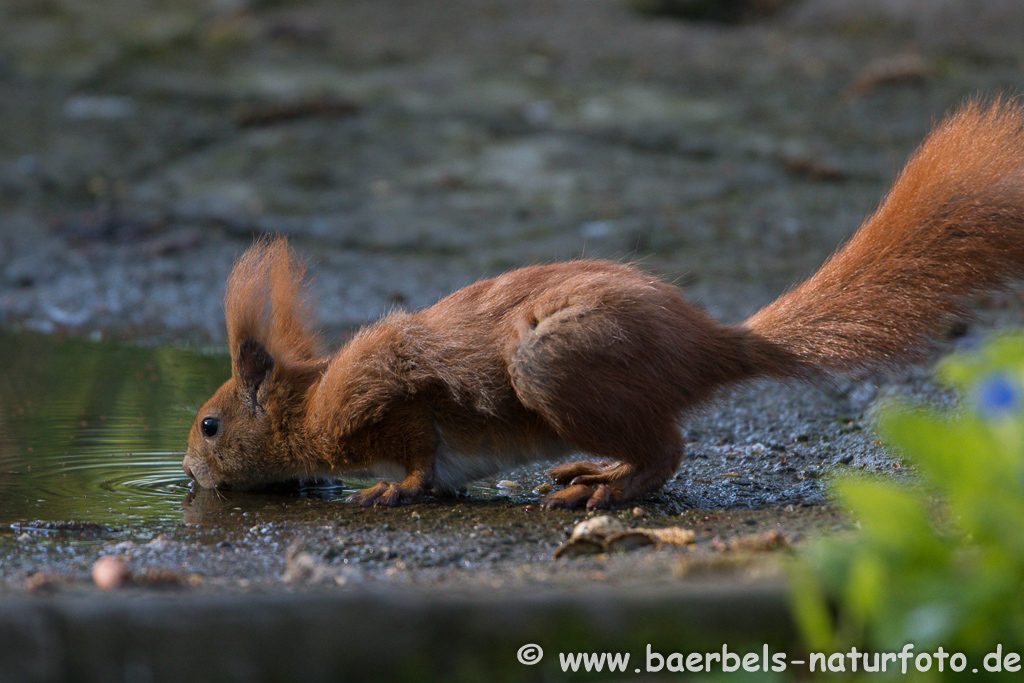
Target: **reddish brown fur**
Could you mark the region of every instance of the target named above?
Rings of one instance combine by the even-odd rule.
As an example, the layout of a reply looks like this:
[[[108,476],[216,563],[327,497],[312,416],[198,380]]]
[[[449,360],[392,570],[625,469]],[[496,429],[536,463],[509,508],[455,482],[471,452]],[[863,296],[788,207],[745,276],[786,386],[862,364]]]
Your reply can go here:
[[[317,358],[301,284],[303,272],[282,240],[258,243],[237,262],[227,286],[226,309],[233,376],[202,408],[190,435],[184,469],[203,486],[254,486],[281,479],[336,475],[349,470],[388,465],[405,477],[396,483],[382,482],[353,496],[362,504],[411,502],[430,489],[446,491],[514,463],[580,449],[610,461],[605,463],[576,462],[556,467],[550,473],[567,488],[547,496],[545,506],[610,506],[661,486],[674,472],[683,454],[677,419],[725,386],[758,376],[799,377],[815,372],[848,372],[905,361],[963,311],[965,298],[1024,274],[1024,140],[1021,108],[1001,102],[987,108],[972,102],[936,129],[912,158],[881,207],[817,274],[739,326],[724,326],[684,300],[677,289],[630,266],[600,261],[579,261],[524,268],[465,287],[421,312],[391,314],[363,330],[331,357]],[[216,419],[213,435],[203,424]]]
[[[998,102],[987,109],[977,101],[969,103],[937,127],[910,159],[879,209],[867,220],[846,245],[811,278],[752,316],[745,325],[766,339],[786,348],[817,368],[842,372],[905,362],[956,319],[964,316],[968,297],[995,289],[1008,279],[1024,275],[1024,123],[1019,105]]]

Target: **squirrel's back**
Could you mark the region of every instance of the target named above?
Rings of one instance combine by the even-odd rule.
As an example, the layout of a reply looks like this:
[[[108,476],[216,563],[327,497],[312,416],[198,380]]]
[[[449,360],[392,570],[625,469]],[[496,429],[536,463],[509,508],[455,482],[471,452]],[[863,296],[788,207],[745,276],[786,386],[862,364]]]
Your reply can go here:
[[[1024,276],[1024,108],[1015,102],[999,101],[987,106],[973,100],[937,126],[914,153],[878,209],[843,246],[812,277],[753,315],[743,324],[764,339],[782,346],[815,370],[846,372],[894,364],[911,358],[953,321],[964,316],[969,298],[1005,285],[1007,281]]]

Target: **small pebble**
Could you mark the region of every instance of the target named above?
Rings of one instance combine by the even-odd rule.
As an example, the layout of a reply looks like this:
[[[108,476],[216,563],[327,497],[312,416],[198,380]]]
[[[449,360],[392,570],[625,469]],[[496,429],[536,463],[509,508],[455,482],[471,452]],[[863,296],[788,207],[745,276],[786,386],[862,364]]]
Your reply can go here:
[[[95,584],[103,590],[110,590],[121,587],[128,581],[130,573],[125,562],[117,556],[107,555],[97,559],[92,568],[92,577]]]

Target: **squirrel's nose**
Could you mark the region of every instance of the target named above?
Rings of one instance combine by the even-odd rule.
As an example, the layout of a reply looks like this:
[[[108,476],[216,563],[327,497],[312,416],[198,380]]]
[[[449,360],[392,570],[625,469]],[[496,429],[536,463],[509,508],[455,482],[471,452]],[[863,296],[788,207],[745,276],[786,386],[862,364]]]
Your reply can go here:
[[[195,482],[196,478],[187,464],[183,464],[183,470],[186,475],[192,480]]]

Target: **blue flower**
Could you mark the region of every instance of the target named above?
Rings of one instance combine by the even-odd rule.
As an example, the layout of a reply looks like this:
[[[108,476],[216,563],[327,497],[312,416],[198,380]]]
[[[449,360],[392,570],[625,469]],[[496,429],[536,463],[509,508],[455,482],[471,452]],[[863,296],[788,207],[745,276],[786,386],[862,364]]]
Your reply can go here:
[[[979,382],[976,389],[977,407],[980,414],[986,417],[999,417],[1017,409],[1021,403],[1021,389],[1018,382],[1012,377],[1004,373],[997,373],[991,375]]]

